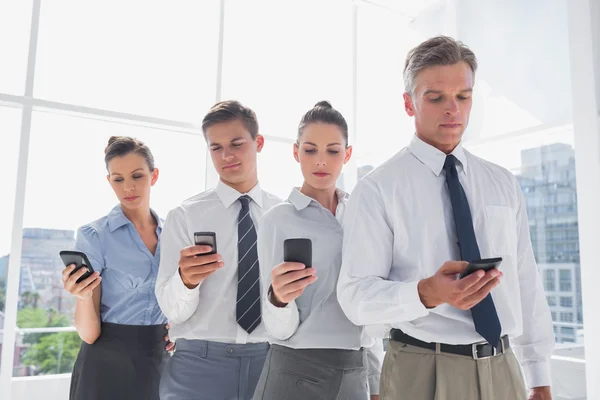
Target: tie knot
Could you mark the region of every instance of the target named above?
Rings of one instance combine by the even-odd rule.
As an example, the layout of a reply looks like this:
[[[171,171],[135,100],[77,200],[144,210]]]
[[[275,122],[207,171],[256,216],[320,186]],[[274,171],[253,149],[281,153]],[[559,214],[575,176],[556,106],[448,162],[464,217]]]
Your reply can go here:
[[[451,170],[454,166],[455,168],[456,160],[457,160],[455,156],[451,154],[449,155],[447,155],[447,156],[444,163],[443,169],[447,171]]]
[[[242,209],[246,209],[245,210],[249,209],[249,206],[251,199],[248,195],[242,195],[244,196],[240,196],[238,200],[239,200],[242,206]]]

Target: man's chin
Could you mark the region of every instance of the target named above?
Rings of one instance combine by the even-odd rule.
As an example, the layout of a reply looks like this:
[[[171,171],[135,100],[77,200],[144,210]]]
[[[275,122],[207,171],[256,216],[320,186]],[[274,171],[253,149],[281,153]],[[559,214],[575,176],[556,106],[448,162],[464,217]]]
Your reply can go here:
[[[244,182],[245,180],[245,174],[240,171],[239,173],[225,173],[221,174],[220,178],[227,183],[234,184],[239,184]]]

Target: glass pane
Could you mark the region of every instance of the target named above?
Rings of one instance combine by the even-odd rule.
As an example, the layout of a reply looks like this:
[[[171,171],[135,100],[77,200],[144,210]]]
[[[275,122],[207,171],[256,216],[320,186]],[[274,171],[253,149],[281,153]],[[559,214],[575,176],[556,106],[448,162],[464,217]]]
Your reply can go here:
[[[359,167],[358,176],[359,180],[366,172],[392,156],[410,141],[414,133],[414,121],[405,114],[403,101],[404,85],[402,73],[404,68],[405,58],[409,50],[427,38],[444,32],[444,18],[445,6],[441,3],[420,10],[418,4],[395,5],[398,12],[391,12],[386,8],[364,2],[359,5],[358,24],[358,60],[357,137],[355,145],[355,154]],[[391,5],[395,2],[384,2]]]
[[[0,358],[3,347],[3,337],[4,317],[6,301],[8,265],[11,241],[17,173],[21,119],[21,110],[17,108],[0,107],[0,130],[2,133],[0,136],[0,171],[2,171],[2,205],[0,208]],[[12,282],[11,286],[18,283]]]
[[[206,150],[203,136],[48,113],[37,112],[33,114],[25,207],[18,324],[19,328],[40,328],[72,325],[75,299],[63,289],[60,273],[64,267],[58,255],[60,250],[73,248],[76,228],[105,215],[117,204],[117,200],[105,177],[104,150],[109,137],[113,135],[133,136],[145,142],[151,149],[160,172],[159,178],[152,192],[151,206],[163,219],[167,212],[188,198],[204,189]],[[75,358],[78,340],[76,334],[60,333],[38,333],[23,335],[21,356],[15,367],[15,375],[71,372],[72,363],[64,357]],[[61,364],[57,368],[56,353],[49,352],[48,347],[57,346],[64,346]]]
[[[224,42],[222,99],[237,99],[256,111],[262,134],[284,137],[295,138],[298,124],[303,114],[320,100],[328,100],[349,119],[352,105],[352,70],[351,66],[352,6],[350,1],[338,0],[324,2],[316,0],[285,2],[270,0],[251,1],[241,0],[227,0],[226,5],[226,28]]]
[[[17,377],[68,373],[72,371],[81,344],[81,340],[76,332],[34,333],[19,333],[16,337],[17,354],[19,354],[19,364],[13,368],[13,376]],[[40,308],[34,309],[28,308],[20,312],[19,323],[26,325],[40,325],[45,318],[57,318],[57,321],[64,321],[66,317],[55,311],[48,311]],[[68,396],[68,385],[63,392]],[[24,392],[29,393],[35,391],[32,389]],[[50,398],[62,398],[58,396]],[[24,396],[16,398],[27,398]]]
[[[500,134],[541,126],[569,124],[572,116],[570,96],[570,77],[566,1],[558,1],[551,4],[538,0],[525,4],[516,0],[510,0],[506,5],[488,1],[469,1],[457,3],[457,16],[458,38],[474,50],[479,62],[476,78],[473,107],[464,141],[493,137]],[[358,53],[358,116],[356,154],[359,166],[376,166],[394,154],[409,142],[414,132],[414,122],[405,114],[402,96],[404,90],[402,74],[407,51],[427,38],[445,32],[444,15],[446,8],[441,4],[414,11],[407,6],[405,11],[400,5],[400,13],[394,13],[384,8],[362,3],[359,8]],[[513,21],[515,17],[522,22],[517,30],[512,30],[506,20]],[[547,5],[549,14],[538,12],[542,4]],[[519,154],[512,151],[510,157],[518,161]],[[379,44],[394,51],[381,52]],[[502,152],[496,152],[496,157],[503,157]],[[533,75],[529,71],[542,71]]]
[[[42,4],[35,86],[35,96],[44,99],[175,120],[199,122],[204,111],[214,104],[219,12],[219,2],[215,0],[196,2],[191,1],[167,3],[107,1],[88,3],[71,0],[59,2],[46,2]]]
[[[543,125],[569,123],[572,118],[568,20],[567,0],[552,1],[536,0],[527,1],[511,0],[499,2],[491,1],[467,0],[456,3],[458,38],[466,43],[476,54],[479,62],[472,113],[466,138],[471,139],[482,138]]]
[[[0,71],[0,93],[5,93],[19,95],[23,95],[25,90],[25,82],[27,70],[27,61],[29,44],[31,20],[32,4],[32,0],[20,0],[18,1],[6,1],[0,2],[0,54],[2,54],[2,59]]]
[[[303,179],[300,166],[293,157],[293,144],[271,141],[266,140],[264,148],[258,157],[258,174],[261,184],[261,188],[276,195],[282,199],[287,199],[293,187],[298,187],[302,185]]]

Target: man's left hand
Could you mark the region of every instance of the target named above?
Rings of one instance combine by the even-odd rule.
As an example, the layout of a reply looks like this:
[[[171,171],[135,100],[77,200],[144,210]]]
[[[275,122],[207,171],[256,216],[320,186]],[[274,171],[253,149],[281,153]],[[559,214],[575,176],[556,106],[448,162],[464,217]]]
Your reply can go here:
[[[545,386],[543,387],[538,387],[532,388],[528,398],[528,400],[551,400],[552,398],[550,387],[551,386]]]

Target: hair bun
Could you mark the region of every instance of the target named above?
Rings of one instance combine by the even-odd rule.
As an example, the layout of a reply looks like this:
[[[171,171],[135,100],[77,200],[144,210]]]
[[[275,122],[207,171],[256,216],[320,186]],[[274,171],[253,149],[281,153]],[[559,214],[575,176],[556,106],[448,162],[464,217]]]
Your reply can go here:
[[[321,101],[317,102],[314,107],[317,108],[317,107],[328,108],[330,109],[333,108],[330,102],[325,100]]]
[[[122,138],[121,136],[111,136],[108,141],[107,147],[111,145]]]

